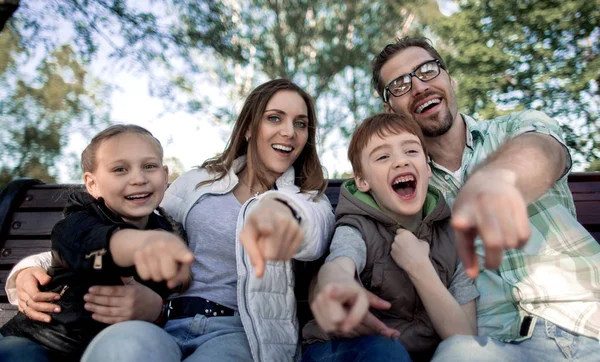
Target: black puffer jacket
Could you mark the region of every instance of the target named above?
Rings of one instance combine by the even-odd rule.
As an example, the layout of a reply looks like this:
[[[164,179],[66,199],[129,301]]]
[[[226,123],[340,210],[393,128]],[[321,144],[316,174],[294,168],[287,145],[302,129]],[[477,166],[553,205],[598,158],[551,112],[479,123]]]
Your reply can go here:
[[[26,337],[48,347],[57,360],[79,360],[88,343],[107,325],[91,319],[91,313],[85,310],[83,297],[92,285],[122,285],[121,277],[133,276],[141,282],[165,298],[171,293],[164,282],[160,283],[141,281],[135,272],[135,267],[122,268],[115,264],[109,251],[109,240],[113,233],[119,229],[129,228],[137,229],[137,227],[125,221],[106,207],[102,199],[97,200],[85,192],[75,192],[70,195],[64,214],[64,219],[57,223],[53,229],[51,237],[52,241],[53,264],[49,272],[52,277],[51,282],[39,290],[63,293],[61,298],[57,303],[62,309],[60,313],[52,314],[52,321],[48,323],[33,321],[20,312],[5,324],[0,330],[3,337],[9,335]],[[185,238],[182,226],[156,212],[150,215],[147,229],[160,229],[175,232]],[[93,267],[101,261],[101,270]]]

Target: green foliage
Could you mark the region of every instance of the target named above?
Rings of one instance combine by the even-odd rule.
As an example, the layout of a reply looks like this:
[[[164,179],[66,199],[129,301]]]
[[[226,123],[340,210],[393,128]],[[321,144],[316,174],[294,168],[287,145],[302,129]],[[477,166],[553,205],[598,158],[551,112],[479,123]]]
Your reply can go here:
[[[596,160],[592,162],[591,162],[586,171],[591,172],[595,171],[596,172],[600,172],[600,160]]]
[[[23,46],[19,41],[20,35],[15,29],[9,26],[0,35],[0,44],[8,44],[8,47],[0,47],[0,64],[2,72],[0,76],[0,88],[5,95],[0,101],[0,182],[4,183],[15,177],[34,177],[46,182],[56,182],[57,163],[61,158],[63,148],[68,141],[70,133],[106,124],[108,118],[102,85],[90,76],[70,46],[65,45],[58,48],[37,64],[32,72],[21,69],[36,64],[35,60],[28,58]]]
[[[57,175],[55,165],[60,158],[69,135],[107,122],[109,88],[91,77],[88,68],[100,59],[114,66],[150,76],[150,92],[168,103],[168,111],[183,111],[214,115],[216,120],[228,122],[234,119],[237,105],[257,85],[269,79],[280,77],[290,78],[306,89],[316,100],[320,124],[321,150],[346,148],[346,140],[360,120],[383,109],[372,91],[370,61],[386,43],[406,34],[424,33],[433,39],[458,83],[460,111],[485,119],[523,108],[539,109],[558,119],[564,127],[568,144],[581,160],[591,162],[599,158],[600,62],[600,0],[576,0],[565,2],[546,0],[461,0],[460,11],[449,17],[441,16],[436,0],[375,1],[255,0],[250,1],[198,0],[51,0],[40,2],[22,0],[19,9],[0,36],[0,180],[25,175],[39,174],[49,181]],[[224,105],[218,102],[215,92],[233,101]],[[65,34],[72,40],[65,46]]]
[[[291,79],[306,89],[316,99],[320,122],[321,146],[327,148],[346,147],[338,141],[347,139],[358,122],[373,113],[382,111],[381,101],[376,98],[370,85],[371,75],[370,63],[373,57],[392,38],[405,33],[415,16],[412,10],[436,2],[417,0],[400,2],[388,0],[380,1],[359,0],[350,2],[303,0],[288,1],[278,0],[256,0],[237,4],[226,2],[231,13],[235,36],[232,41],[241,48],[241,54],[247,63],[242,65],[235,59],[225,56],[216,56],[216,66],[210,70],[225,88],[232,86],[228,96],[235,100],[243,98],[257,85],[269,79],[281,77]],[[219,118],[228,121],[232,120],[236,112],[230,104],[215,111]],[[325,136],[331,136],[328,143]]]
[[[519,109],[539,109],[557,119],[562,125],[569,147],[587,162],[600,158],[600,140],[599,125],[600,95],[598,91],[600,76],[600,0],[584,0],[564,1],[544,0],[522,1],[517,0],[499,1],[464,0],[460,2],[460,11],[447,18],[441,18],[430,25],[445,46],[436,45],[443,48],[451,74],[459,81],[459,104],[463,112],[472,114],[481,119],[486,119]]]

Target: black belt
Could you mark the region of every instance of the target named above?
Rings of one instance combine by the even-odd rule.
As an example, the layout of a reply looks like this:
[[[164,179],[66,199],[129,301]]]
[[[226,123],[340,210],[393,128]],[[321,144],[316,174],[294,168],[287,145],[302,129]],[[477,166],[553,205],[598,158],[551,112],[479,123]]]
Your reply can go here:
[[[203,298],[199,297],[180,297],[170,301],[170,307],[171,309],[169,319],[178,319],[182,318],[193,317],[199,314],[207,317],[224,316],[234,316],[234,310]]]
[[[529,332],[533,318],[530,316],[525,316],[521,324],[520,329],[520,336],[527,336]]]

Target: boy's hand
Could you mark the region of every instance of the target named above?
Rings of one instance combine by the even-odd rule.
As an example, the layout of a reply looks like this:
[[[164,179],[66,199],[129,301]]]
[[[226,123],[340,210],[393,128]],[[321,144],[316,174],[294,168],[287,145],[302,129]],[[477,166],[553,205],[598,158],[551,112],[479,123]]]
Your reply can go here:
[[[427,242],[417,239],[415,235],[408,230],[399,228],[396,233],[392,246],[391,255],[393,259],[399,267],[410,273],[414,268],[429,262],[429,254],[430,248]]]
[[[261,201],[257,207],[248,215],[244,226],[240,234],[240,240],[246,251],[254,268],[257,277],[262,277],[264,273],[266,260],[288,260],[293,257],[304,238],[304,234],[298,222],[293,216],[291,212],[287,206],[279,201],[271,199]]]
[[[168,232],[160,230],[155,230],[149,237],[142,247],[135,251],[133,257],[137,272],[142,279],[147,280],[151,279],[156,282],[166,280],[168,288],[173,288],[179,284],[187,281],[190,275],[190,266],[194,259],[194,255],[188,248],[180,237]]]
[[[388,327],[368,311],[370,307],[378,309],[386,309],[390,308],[390,304],[364,289],[357,282],[347,282],[345,283],[332,283],[324,287],[313,300],[311,304],[311,309],[319,326],[326,332],[332,332],[344,337],[350,338],[361,335],[374,334],[380,334],[391,338],[395,338],[399,337],[399,332]]]

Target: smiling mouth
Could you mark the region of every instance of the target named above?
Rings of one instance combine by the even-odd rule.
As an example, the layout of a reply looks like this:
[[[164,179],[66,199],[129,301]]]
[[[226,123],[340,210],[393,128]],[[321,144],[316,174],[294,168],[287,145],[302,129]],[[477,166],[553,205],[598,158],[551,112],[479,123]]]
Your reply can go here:
[[[126,196],[124,197],[128,200],[140,200],[149,198],[151,195],[151,193],[144,193],[142,194],[137,194]]]
[[[272,147],[274,150],[282,153],[287,154],[291,153],[294,149],[293,147],[279,144],[273,144]]]
[[[403,175],[396,178],[392,183],[392,189],[402,198],[411,198],[415,194],[416,190],[417,181],[415,176],[411,174],[407,175]]]
[[[417,107],[415,111],[417,114],[421,114],[431,109],[437,105],[441,103],[441,99],[437,98],[427,101],[418,107]]]

